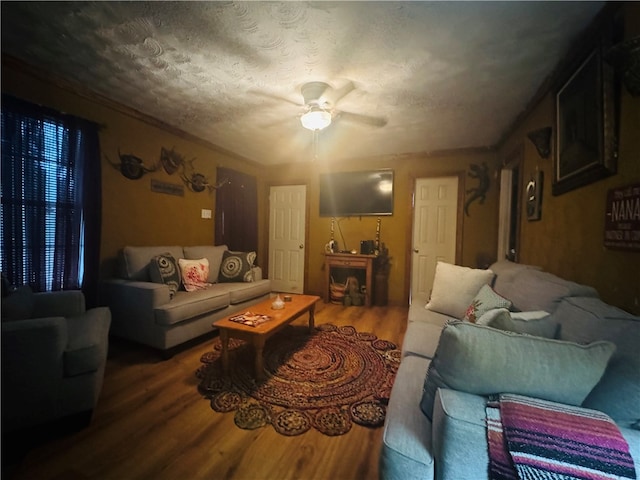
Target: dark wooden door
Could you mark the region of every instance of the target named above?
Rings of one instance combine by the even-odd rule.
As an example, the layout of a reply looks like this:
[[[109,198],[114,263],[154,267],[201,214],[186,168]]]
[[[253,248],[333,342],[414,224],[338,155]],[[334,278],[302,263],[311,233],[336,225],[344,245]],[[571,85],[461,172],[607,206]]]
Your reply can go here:
[[[255,177],[220,166],[217,170],[217,181],[227,179],[224,185],[216,190],[215,241],[216,245],[227,245],[230,250],[239,251],[257,251],[258,244],[257,227],[257,182]]]

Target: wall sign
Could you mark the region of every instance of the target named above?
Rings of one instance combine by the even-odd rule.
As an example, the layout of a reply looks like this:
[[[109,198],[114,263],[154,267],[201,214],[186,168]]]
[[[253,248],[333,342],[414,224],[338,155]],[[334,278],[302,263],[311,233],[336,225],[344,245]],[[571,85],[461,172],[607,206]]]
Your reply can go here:
[[[607,197],[605,222],[604,243],[605,247],[616,249],[620,249],[640,251],[640,184],[626,186],[609,190]]]
[[[164,182],[155,179],[151,179],[151,191],[158,193],[180,196],[184,196],[184,189],[183,185]]]

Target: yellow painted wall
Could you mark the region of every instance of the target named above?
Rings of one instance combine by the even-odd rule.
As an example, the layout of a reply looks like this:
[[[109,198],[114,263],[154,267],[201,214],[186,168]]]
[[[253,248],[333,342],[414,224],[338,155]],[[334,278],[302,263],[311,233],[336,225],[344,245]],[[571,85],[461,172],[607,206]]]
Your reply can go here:
[[[492,185],[484,204],[474,203],[469,208],[470,215],[463,220],[461,264],[475,267],[477,254],[484,253],[495,256],[497,237],[497,213],[498,191],[496,178],[497,174],[497,156],[493,153],[459,153],[437,156],[418,155],[374,158],[357,160],[345,166],[319,159],[312,163],[285,165],[268,169],[265,178],[267,196],[269,185],[307,185],[308,231],[307,253],[308,257],[306,291],[321,295],[324,291],[324,245],[330,240],[331,218],[319,216],[319,173],[361,170],[394,169],[394,215],[381,217],[381,242],[385,243],[392,258],[389,279],[389,304],[407,305],[409,287],[407,275],[407,263],[410,259],[410,237],[413,218],[412,197],[416,178],[425,177],[454,176],[461,172],[466,175],[469,164],[486,162],[490,166]],[[359,250],[359,240],[375,239],[377,217],[348,217],[340,219],[340,226],[348,248]],[[460,185],[461,189],[476,187],[477,181],[466,177],[464,184]],[[343,249],[341,236],[336,226],[335,237]]]
[[[200,218],[201,209],[215,209],[213,194],[192,192],[185,188],[184,198],[150,192],[150,178],[178,184],[178,178],[159,170],[135,181],[126,179],[107,162],[105,155],[116,162],[118,150],[138,156],[150,165],[158,161],[161,147],[174,148],[188,160],[196,157],[194,168],[214,182],[218,165],[258,176],[259,260],[265,267],[268,253],[268,193],[270,185],[306,184],[308,198],[307,293],[323,293],[323,248],[330,236],[330,219],[318,216],[318,180],[320,172],[392,168],[395,172],[395,209],[393,217],[382,217],[381,239],[388,246],[392,260],[389,289],[390,304],[405,304],[409,290],[407,268],[409,260],[412,215],[411,200],[415,178],[456,175],[462,172],[465,179],[464,189],[476,186],[475,181],[464,175],[471,163],[487,162],[491,168],[492,185],[485,205],[473,204],[470,209],[471,216],[463,219],[461,264],[475,267],[478,254],[494,256],[496,251],[498,214],[498,166],[517,146],[524,145],[524,178],[538,167],[545,175],[542,221],[528,222],[522,211],[520,262],[539,265],[560,276],[596,287],[604,300],[636,313],[640,313],[640,253],[608,250],[603,247],[605,196],[610,188],[640,182],[640,100],[623,91],[620,121],[620,143],[617,175],[559,196],[551,195],[552,164],[550,160],[541,160],[526,137],[527,132],[554,123],[553,97],[547,94],[496,153],[454,153],[446,155],[407,155],[359,160],[347,167],[318,160],[314,164],[303,163],[265,168],[146,122],[49,82],[6,67],[3,62],[2,90],[22,98],[89,119],[103,125],[101,133],[103,188],[102,277],[111,275],[113,258],[124,245],[209,244],[214,243],[214,222]],[[357,249],[360,240],[374,238],[376,217],[354,217],[340,222],[348,247]],[[625,6],[627,39],[640,34],[640,6],[629,2]]]
[[[606,198],[609,189],[640,182],[640,97],[632,97],[623,87],[619,123],[619,153],[617,174],[610,177],[557,196],[552,195],[553,166],[552,159],[541,159],[525,134],[538,128],[553,125],[555,135],[555,107],[554,96],[550,93],[544,97],[522,124],[508,139],[499,154],[503,159],[519,144],[525,144],[523,175],[527,181],[530,175],[538,167],[544,174],[544,186],[541,220],[529,222],[522,207],[520,262],[542,266],[546,270],[565,278],[595,287],[603,300],[636,314],[640,314],[640,253],[607,249],[603,245]],[[625,37],[630,38],[640,36],[640,5],[630,2],[625,5]]]
[[[126,178],[108,162],[119,163],[118,150],[123,154],[131,154],[143,160],[145,165],[150,167],[159,163],[161,147],[173,149],[189,161],[195,159],[192,163],[194,170],[215,183],[217,166],[223,166],[254,175],[259,174],[259,167],[208,147],[201,142],[189,140],[95,101],[3,64],[2,75],[2,90],[23,99],[57,109],[95,122],[101,125],[100,135],[103,203],[102,212],[101,277],[107,277],[112,274],[117,253],[124,245],[205,245],[214,243],[214,220],[201,218],[201,209],[210,209],[215,213],[215,192],[193,192],[183,183],[177,172],[170,176],[161,166],[154,172],[145,174],[141,179],[133,180]],[[184,196],[169,195],[151,191],[151,178],[164,182],[184,186]]]

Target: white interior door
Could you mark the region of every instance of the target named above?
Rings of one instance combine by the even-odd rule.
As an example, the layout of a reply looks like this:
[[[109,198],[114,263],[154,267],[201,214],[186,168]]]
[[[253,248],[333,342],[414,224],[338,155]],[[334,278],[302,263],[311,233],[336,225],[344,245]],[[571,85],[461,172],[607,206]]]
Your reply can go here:
[[[270,188],[269,255],[269,271],[268,276],[271,280],[272,290],[277,292],[304,293],[305,236],[306,224],[306,185],[295,185],[293,186],[274,186]]]
[[[426,302],[430,296],[437,260],[455,264],[457,225],[458,201],[458,177],[440,177],[438,178],[421,178],[416,180],[414,206],[412,249],[411,284],[411,302],[417,301]]]

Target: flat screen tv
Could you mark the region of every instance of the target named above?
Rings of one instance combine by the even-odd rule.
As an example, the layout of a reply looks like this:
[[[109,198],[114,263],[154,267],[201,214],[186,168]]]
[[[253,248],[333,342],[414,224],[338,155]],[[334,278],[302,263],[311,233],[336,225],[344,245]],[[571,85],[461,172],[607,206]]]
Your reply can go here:
[[[337,172],[320,174],[319,190],[320,194],[319,209],[321,217],[374,216],[385,216],[393,214],[393,199],[394,175],[392,170],[376,170],[371,171]]]

